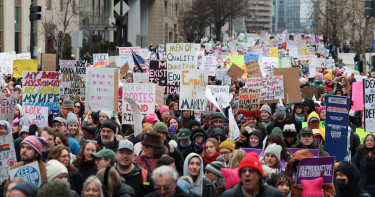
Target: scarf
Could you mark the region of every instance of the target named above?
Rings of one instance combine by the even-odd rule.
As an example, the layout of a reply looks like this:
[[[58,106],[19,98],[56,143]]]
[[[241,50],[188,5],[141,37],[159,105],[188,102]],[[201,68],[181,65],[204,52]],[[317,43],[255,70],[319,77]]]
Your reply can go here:
[[[203,143],[198,144],[197,142],[193,141],[194,152],[198,153],[199,154],[203,151],[204,147],[204,141],[201,142]]]
[[[296,113],[295,112],[295,116],[294,114],[296,122],[299,124],[300,124],[305,121],[305,116],[303,114],[299,115]]]
[[[214,161],[216,161],[217,157],[220,155],[218,151],[213,154],[215,155],[210,156],[206,153],[207,154],[204,154],[203,160],[205,165],[207,165]]]
[[[186,148],[190,146],[191,145],[191,141],[188,143],[181,143],[180,141],[180,145],[182,148]]]

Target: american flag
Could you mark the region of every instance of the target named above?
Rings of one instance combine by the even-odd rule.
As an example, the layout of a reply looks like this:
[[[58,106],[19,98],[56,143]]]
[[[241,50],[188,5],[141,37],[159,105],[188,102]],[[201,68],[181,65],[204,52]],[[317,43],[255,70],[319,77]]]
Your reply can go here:
[[[134,71],[135,72],[147,72],[148,68],[147,61],[141,57],[141,56],[137,54],[132,50],[131,53],[132,51],[132,56],[135,64]]]

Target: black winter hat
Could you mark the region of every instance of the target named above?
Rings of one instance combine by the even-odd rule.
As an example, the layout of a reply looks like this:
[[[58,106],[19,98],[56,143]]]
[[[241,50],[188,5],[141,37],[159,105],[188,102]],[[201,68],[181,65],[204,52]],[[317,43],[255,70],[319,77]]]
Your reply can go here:
[[[110,120],[107,120],[103,123],[102,128],[107,128],[111,129],[115,134],[117,130],[116,128],[117,128],[116,124],[113,120],[109,119]]]
[[[201,126],[199,122],[195,120],[190,120],[188,124],[188,129],[191,130],[192,130],[192,127],[197,125],[198,126],[200,127]]]
[[[99,121],[99,117],[98,113],[94,112],[93,111],[90,115],[92,119],[94,124],[95,124]]]

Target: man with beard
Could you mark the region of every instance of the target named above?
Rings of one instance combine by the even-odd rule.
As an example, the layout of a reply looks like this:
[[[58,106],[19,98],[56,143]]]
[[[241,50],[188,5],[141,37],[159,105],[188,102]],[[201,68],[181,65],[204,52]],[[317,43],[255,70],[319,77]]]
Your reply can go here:
[[[112,120],[111,119],[104,121],[104,122],[101,129],[100,136],[95,139],[102,150],[103,148],[107,149],[110,149],[114,151],[116,151],[118,147],[119,143],[116,138],[115,136],[116,134],[117,126],[115,122]]]
[[[144,169],[134,162],[134,150],[132,142],[128,141],[129,140],[124,140],[119,143],[118,149],[116,153],[116,157],[117,165],[115,168],[119,173],[123,182],[131,186],[134,190],[136,194],[136,197],[141,197],[148,193],[152,192],[154,187],[153,183],[151,179],[151,174],[148,174],[148,171]]]
[[[55,134],[52,128],[48,127],[44,127],[42,131],[38,133],[39,137],[47,138],[47,141],[44,147],[43,146],[42,159],[45,163],[46,161],[51,148],[55,146]]]
[[[52,127],[56,134],[57,132],[65,134],[68,140],[69,144],[69,148],[70,152],[74,154],[74,155],[78,155],[81,149],[81,148],[77,141],[73,139],[69,136],[70,134],[67,128],[66,120],[60,117],[56,117],[52,122]]]
[[[35,136],[27,136],[21,143],[21,151],[20,153],[21,161],[12,166],[11,169],[14,169],[31,163],[35,161],[37,161],[39,166],[41,177],[41,182],[43,182],[47,180],[46,166],[44,162],[43,162],[41,158],[42,156],[43,145],[46,143],[46,139]],[[4,188],[6,190],[10,181],[10,176]]]

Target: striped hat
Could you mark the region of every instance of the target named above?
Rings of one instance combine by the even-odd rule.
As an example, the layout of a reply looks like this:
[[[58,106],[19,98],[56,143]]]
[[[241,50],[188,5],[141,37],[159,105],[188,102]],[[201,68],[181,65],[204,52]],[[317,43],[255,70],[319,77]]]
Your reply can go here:
[[[25,143],[29,145],[37,152],[38,152],[39,155],[42,156],[42,153],[43,147],[46,143],[47,139],[45,138],[34,136],[30,136],[26,137],[21,143],[21,147],[23,143]]]

